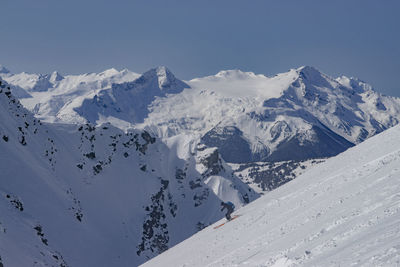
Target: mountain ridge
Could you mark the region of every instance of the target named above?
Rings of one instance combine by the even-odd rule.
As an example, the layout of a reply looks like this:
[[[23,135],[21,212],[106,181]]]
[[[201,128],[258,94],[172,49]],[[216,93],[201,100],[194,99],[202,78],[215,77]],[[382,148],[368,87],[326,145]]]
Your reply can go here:
[[[154,68],[143,74],[135,76],[126,71],[108,70],[98,75],[94,74],[84,75],[91,83],[60,87],[52,93],[25,91],[35,97],[21,99],[22,103],[35,113],[37,117],[51,122],[80,123],[90,122],[95,124],[110,123],[125,131],[131,128],[140,128],[152,133],[168,144],[168,140],[177,138],[192,139],[192,144],[184,154],[197,153],[195,143],[201,143],[209,147],[217,147],[223,159],[228,162],[245,164],[270,161],[277,162],[295,160],[299,162],[333,156],[360,142],[397,124],[400,120],[400,99],[379,94],[368,84],[358,79],[345,77],[333,78],[310,66],[303,66],[271,77],[238,70],[221,71],[214,75],[182,81],[177,78],[165,67]],[[98,77],[105,77],[105,83],[97,81]]]

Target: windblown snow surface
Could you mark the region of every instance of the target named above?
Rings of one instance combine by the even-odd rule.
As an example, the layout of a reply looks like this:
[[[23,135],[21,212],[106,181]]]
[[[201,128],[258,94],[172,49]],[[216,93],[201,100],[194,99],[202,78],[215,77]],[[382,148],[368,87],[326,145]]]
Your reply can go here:
[[[282,186],[234,213],[242,215],[237,219],[226,224],[218,229],[212,227],[225,221],[222,220],[200,232],[143,265],[148,266],[400,266],[400,127],[396,126],[314,167],[296,179]]]

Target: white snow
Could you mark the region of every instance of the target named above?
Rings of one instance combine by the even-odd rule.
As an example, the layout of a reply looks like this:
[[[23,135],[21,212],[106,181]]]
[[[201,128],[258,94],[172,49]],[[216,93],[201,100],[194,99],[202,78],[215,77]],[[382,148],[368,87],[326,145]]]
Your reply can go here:
[[[210,226],[141,266],[317,266],[400,266],[400,125],[379,134],[337,156],[312,168],[301,176],[233,213],[243,215],[216,230]]]
[[[225,97],[260,97],[261,99],[276,98],[280,96],[283,90],[287,88],[290,84],[296,78],[296,74],[295,70],[291,70],[287,73],[281,74],[271,78],[269,78],[261,74],[255,74],[251,72],[243,72],[239,70],[227,70],[218,72],[216,75],[193,79],[187,82],[192,88],[196,88],[200,90],[214,90],[216,93]]]

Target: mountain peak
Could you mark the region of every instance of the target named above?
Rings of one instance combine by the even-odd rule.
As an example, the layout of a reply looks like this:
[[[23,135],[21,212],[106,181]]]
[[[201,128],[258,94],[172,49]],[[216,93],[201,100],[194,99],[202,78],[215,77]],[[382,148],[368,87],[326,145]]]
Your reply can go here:
[[[323,87],[332,88],[332,82],[334,82],[334,79],[321,72],[317,69],[315,67],[309,66],[303,66],[295,70],[296,71],[300,79],[304,82],[313,84],[314,86],[318,86]]]
[[[50,76],[49,80],[52,84],[53,83],[60,81],[61,80],[65,78],[61,75],[60,75],[58,71],[54,71]]]
[[[172,75],[175,78],[174,76],[168,68],[164,66],[159,66],[155,68],[153,68],[143,73],[142,76],[146,77],[147,78],[152,78],[170,76]]]
[[[156,71],[158,79],[160,89],[162,89],[165,87],[169,87],[170,81],[172,81],[176,79],[176,78],[169,70],[169,69],[164,66],[160,66],[156,68]]]
[[[155,68],[157,72],[158,75],[165,75],[167,73],[171,73],[171,71],[165,66],[159,66]]]
[[[118,70],[114,68],[109,68],[111,69],[108,69],[98,74],[101,76],[111,76],[117,74],[119,71]]]
[[[316,78],[321,76],[322,74],[319,70],[314,67],[310,66],[301,66],[301,67],[297,69],[298,73],[308,80],[312,80]]]
[[[135,81],[133,82],[143,83],[147,81],[156,80],[157,80],[158,86],[160,90],[167,90],[169,91],[172,87],[172,91],[176,91],[175,89],[179,88],[178,92],[179,91],[184,88],[189,88],[189,86],[175,77],[174,75],[167,67],[163,66],[159,66],[159,67],[151,69],[143,74],[142,76]],[[171,93],[175,93],[173,92],[168,92]]]
[[[11,72],[7,69],[7,68],[2,65],[0,65],[0,73],[7,74]]]

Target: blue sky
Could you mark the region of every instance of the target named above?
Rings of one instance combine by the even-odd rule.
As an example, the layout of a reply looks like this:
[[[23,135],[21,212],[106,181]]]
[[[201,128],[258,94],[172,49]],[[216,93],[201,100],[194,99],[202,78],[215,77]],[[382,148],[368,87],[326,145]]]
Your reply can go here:
[[[57,70],[65,74],[74,74],[86,72],[97,72],[113,67],[118,69],[125,68],[138,72],[143,72],[155,66],[164,65],[170,68],[178,78],[185,79],[214,74],[220,70],[237,68],[242,70],[271,75],[304,65],[311,65],[332,76],[345,75],[358,77],[370,83],[379,91],[389,95],[400,96],[400,87],[398,83],[400,68],[400,0],[338,0],[332,1],[310,0],[297,1],[243,0],[204,0],[200,1],[184,0],[137,1],[133,0],[70,0],[66,1],[44,0],[1,0],[0,25],[0,63],[15,72],[21,71],[46,73]]]

